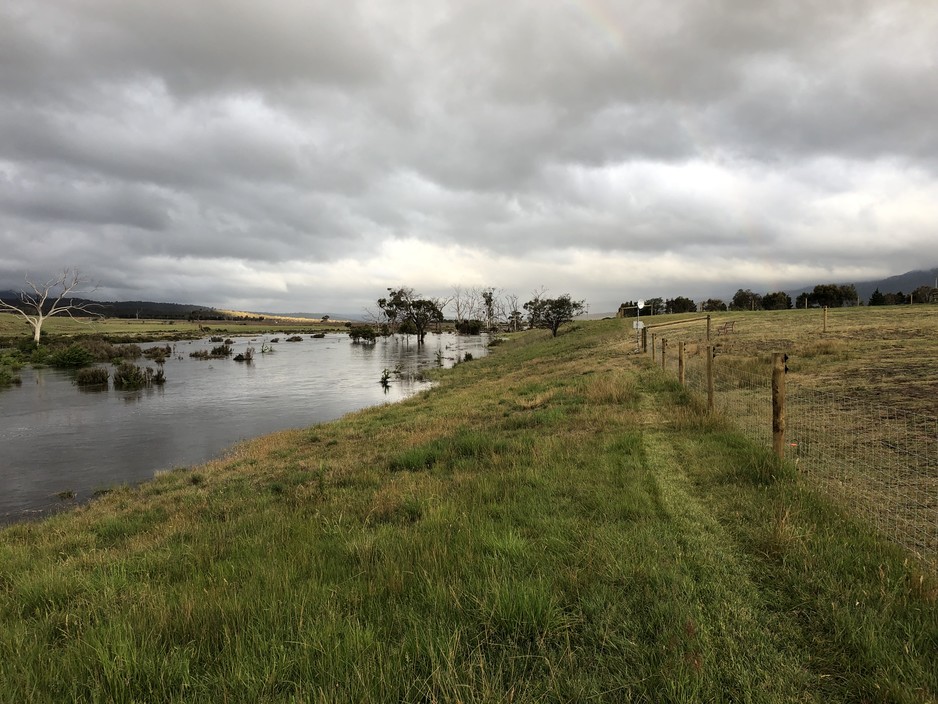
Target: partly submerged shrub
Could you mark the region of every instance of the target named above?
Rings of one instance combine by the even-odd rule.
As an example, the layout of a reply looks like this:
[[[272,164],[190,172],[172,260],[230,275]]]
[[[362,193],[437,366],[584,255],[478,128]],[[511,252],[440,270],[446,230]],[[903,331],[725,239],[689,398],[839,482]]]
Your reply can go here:
[[[116,345],[114,348],[114,353],[111,358],[137,359],[143,354],[142,348],[136,344],[130,343],[128,344]]]
[[[114,388],[131,389],[147,387],[154,385],[161,385],[165,383],[165,378],[164,371],[161,369],[154,371],[150,366],[145,369],[130,363],[123,363],[114,371]]]
[[[83,339],[81,344],[89,353],[94,361],[105,362],[117,356],[117,348],[106,339],[99,337],[92,337]]]
[[[155,346],[143,350],[143,355],[148,358],[156,360],[157,359],[164,359],[172,355],[172,347],[168,344],[164,346]]]
[[[245,362],[250,363],[253,359],[255,351],[255,348],[251,347],[247,347],[244,353],[240,353],[234,357],[234,361],[241,362]]]
[[[78,368],[90,365],[94,360],[93,356],[86,348],[79,344],[75,343],[66,348],[58,350],[51,354],[47,362],[54,367],[63,368]]]
[[[376,341],[377,334],[371,326],[363,325],[353,325],[349,327],[348,333],[353,343],[365,342],[366,343],[372,343]]]
[[[0,366],[0,388],[21,383],[21,378],[17,375],[8,367],[4,366]]]
[[[126,389],[133,388],[140,388],[147,385],[146,373],[141,367],[127,362],[122,362],[114,372],[114,387]]]
[[[76,379],[76,384],[80,386],[102,386],[108,384],[109,374],[108,369],[101,367],[91,367],[81,369],[77,372]]]

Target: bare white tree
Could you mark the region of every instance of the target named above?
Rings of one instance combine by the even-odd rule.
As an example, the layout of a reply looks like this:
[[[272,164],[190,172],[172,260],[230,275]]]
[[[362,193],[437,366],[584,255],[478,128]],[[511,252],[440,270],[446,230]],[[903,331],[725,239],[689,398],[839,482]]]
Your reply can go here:
[[[0,301],[0,311],[8,311],[21,315],[33,329],[33,338],[35,345],[39,344],[42,326],[47,318],[63,314],[74,318],[76,312],[95,315],[92,309],[96,304],[86,301],[75,301],[74,296],[79,293],[87,293],[94,290],[85,291],[80,289],[90,282],[77,269],[65,268],[61,275],[44,283],[33,282],[26,276],[26,283],[29,290],[24,289],[19,292],[19,302]]]
[[[481,299],[478,289],[474,287],[470,288],[465,288],[461,285],[457,285],[453,287],[453,296],[448,300],[452,305],[454,312],[454,321],[458,331],[461,323],[479,318],[480,313],[480,305]]]
[[[516,332],[520,330],[522,318],[520,298],[517,294],[510,293],[506,293],[504,299],[504,313],[506,321],[511,332]]]

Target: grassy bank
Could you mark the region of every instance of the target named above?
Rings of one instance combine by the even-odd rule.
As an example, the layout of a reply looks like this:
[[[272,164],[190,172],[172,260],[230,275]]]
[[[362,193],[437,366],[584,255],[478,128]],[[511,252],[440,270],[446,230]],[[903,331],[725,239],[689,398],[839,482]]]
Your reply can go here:
[[[623,320],[578,325],[555,340],[537,331],[502,346],[490,357],[457,366],[432,391],[404,403],[358,413],[336,423],[268,436],[241,445],[225,458],[193,470],[170,472],[139,488],[119,490],[76,512],[0,530],[0,701],[460,701],[464,702],[607,701],[927,702],[938,698],[938,586],[914,562],[818,497],[790,470],[750,445],[635,354]]]

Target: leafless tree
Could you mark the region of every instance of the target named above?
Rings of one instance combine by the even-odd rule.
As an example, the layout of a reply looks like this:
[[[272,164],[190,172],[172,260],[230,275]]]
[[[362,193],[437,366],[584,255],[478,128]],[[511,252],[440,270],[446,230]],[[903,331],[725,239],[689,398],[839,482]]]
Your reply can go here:
[[[460,328],[460,324],[475,319],[479,319],[481,307],[481,297],[477,287],[465,288],[460,285],[453,286],[453,295],[448,302],[452,304],[454,315],[454,321],[458,331]]]
[[[86,291],[80,289],[90,282],[77,269],[65,268],[61,275],[44,283],[33,282],[27,275],[25,280],[27,287],[19,292],[19,301],[13,302],[0,300],[0,311],[7,311],[21,315],[33,329],[34,344],[39,345],[42,326],[47,318],[64,314],[74,318],[76,313],[84,313],[90,315],[96,315],[93,309],[96,304],[88,301],[75,301],[74,296],[79,293],[85,294],[94,291],[96,287]]]
[[[510,293],[506,293],[504,299],[505,317],[507,321],[510,332],[518,332],[521,328],[522,316],[520,298],[517,294]]]

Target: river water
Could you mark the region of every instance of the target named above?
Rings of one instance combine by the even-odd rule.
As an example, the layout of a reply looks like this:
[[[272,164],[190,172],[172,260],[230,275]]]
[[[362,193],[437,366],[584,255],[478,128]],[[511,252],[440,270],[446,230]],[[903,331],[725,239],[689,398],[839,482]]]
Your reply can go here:
[[[89,392],[75,386],[72,373],[48,368],[20,370],[22,384],[0,392],[0,524],[48,512],[89,498],[100,489],[147,480],[160,470],[191,466],[213,458],[238,441],[283,429],[315,425],[369,406],[398,401],[429,386],[413,377],[417,369],[442,365],[448,367],[469,352],[476,358],[485,354],[485,338],[430,334],[420,347],[413,337],[387,337],[372,345],[352,344],[346,334],[331,334],[317,340],[305,335],[302,341],[273,343],[274,353],[261,354],[262,344],[272,338],[234,338],[233,354],[255,347],[253,363],[189,358],[190,352],[217,346],[207,340],[174,343],[174,355],[164,363],[166,385],[137,391],[102,390]],[[395,371],[386,390],[379,381],[385,369]],[[156,367],[142,358],[136,364]]]

